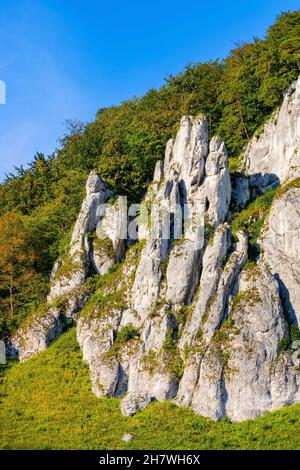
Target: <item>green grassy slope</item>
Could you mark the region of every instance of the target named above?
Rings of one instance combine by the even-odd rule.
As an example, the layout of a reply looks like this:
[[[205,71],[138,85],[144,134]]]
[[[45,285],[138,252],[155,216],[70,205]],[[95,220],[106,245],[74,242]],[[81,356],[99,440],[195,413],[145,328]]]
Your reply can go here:
[[[268,414],[257,420],[236,424],[225,422],[217,423],[200,417],[188,410],[181,409],[170,403],[163,404],[153,403],[148,409],[132,418],[126,418],[121,415],[119,409],[119,399],[97,399],[90,390],[89,372],[84,363],[72,329],[61,337],[46,351],[31,359],[25,364],[12,364],[3,370],[0,388],[0,449],[202,449],[300,449],[300,405],[293,406]],[[125,444],[121,439],[124,433],[132,433],[136,438]]]

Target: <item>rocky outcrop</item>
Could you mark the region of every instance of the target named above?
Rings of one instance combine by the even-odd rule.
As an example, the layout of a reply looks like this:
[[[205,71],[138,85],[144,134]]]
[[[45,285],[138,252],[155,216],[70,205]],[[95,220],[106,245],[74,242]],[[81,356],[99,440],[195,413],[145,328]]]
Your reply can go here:
[[[105,183],[95,172],[91,172],[86,184],[86,197],[83,203],[72,234],[69,253],[66,259],[59,260],[51,276],[51,283],[50,292],[47,299],[48,303],[50,304],[61,298],[66,299],[65,315],[74,318],[78,310],[83,306],[85,294],[82,290],[83,285],[91,266],[91,260],[96,259],[94,244],[92,236],[95,232],[102,217],[105,216],[105,203],[112,194]],[[97,263],[100,272],[104,271],[99,261],[93,263],[97,270]],[[105,264],[109,261],[113,262],[113,255],[110,260],[105,259]],[[107,270],[111,267],[109,263]]]
[[[124,252],[125,241],[118,238],[116,234],[119,229],[119,219],[109,216],[112,240],[109,239],[112,249],[109,256],[105,253],[102,257],[102,265],[98,258],[96,263],[96,250],[94,244],[96,228],[101,232],[102,219],[107,217],[105,203],[113,194],[106,184],[95,172],[91,172],[86,184],[86,196],[72,234],[69,253],[66,258],[57,262],[51,275],[50,291],[47,300],[47,304],[44,309],[33,316],[31,321],[27,322],[10,341],[7,347],[7,351],[10,356],[17,357],[22,361],[29,359],[32,355],[45,349],[55,339],[61,334],[67,324],[67,319],[76,320],[77,313],[81,310],[87,299],[90,292],[85,284],[86,278],[93,268],[101,274],[105,273],[111,265],[120,260]],[[105,240],[103,251],[109,242]]]
[[[120,407],[124,415],[131,415],[145,407],[150,401],[175,399],[179,405],[190,407],[198,413],[218,420],[226,416],[235,421],[256,417],[283,404],[292,403],[299,399],[298,349],[293,352],[289,349],[289,324],[283,312],[278,276],[265,268],[266,258],[257,265],[248,264],[248,240],[243,232],[238,232],[234,240],[227,222],[231,193],[226,147],[217,136],[209,142],[205,118],[184,117],[175,141],[168,141],[164,163],[158,162],[153,181],[145,198],[138,221],[138,233],[145,241],[136,245],[127,253],[120,277],[113,290],[115,296],[121,294],[123,302],[116,306],[109,298],[102,313],[101,306],[92,306],[92,316],[82,315],[77,326],[78,339],[90,368],[94,394],[98,396],[125,396]],[[249,198],[248,180],[242,177],[234,185],[236,208],[242,207]],[[295,211],[295,200],[288,210]],[[274,213],[281,213],[275,205]],[[286,391],[282,385],[287,382]]]
[[[203,256],[202,273],[199,288],[200,295],[196,302],[190,317],[187,319],[183,333],[181,337],[180,344],[181,350],[184,350],[185,346],[190,344],[195,340],[200,329],[201,321],[212,301],[216,293],[218,284],[223,271],[223,266],[231,243],[230,236],[230,228],[226,225],[221,225],[215,233],[213,240],[207,247]]]
[[[166,400],[176,397],[180,380],[182,361],[179,345],[179,333],[180,327],[177,314],[184,305],[193,307],[196,291],[208,283],[207,272],[211,270],[212,295],[217,291],[216,302],[219,318],[216,326],[221,323],[236,272],[232,270],[228,280],[222,266],[231,245],[229,227],[220,225],[227,217],[231,195],[231,187],[228,166],[228,157],[224,143],[216,136],[209,142],[206,118],[201,118],[184,117],[175,140],[168,143],[164,163],[157,163],[153,182],[145,199],[145,206],[151,209],[150,226],[147,218],[140,218],[139,234],[146,234],[146,240],[134,267],[132,286],[127,289],[126,300],[122,310],[117,311],[115,324],[110,327],[113,315],[106,322],[105,330],[97,318],[93,326],[83,316],[78,323],[78,338],[90,367],[94,391],[99,395],[113,396],[127,393],[134,397],[146,392],[151,399]],[[128,326],[138,329],[138,339],[131,339],[115,351],[119,336]],[[218,281],[214,268],[219,267],[220,277],[226,286],[221,295],[218,291]],[[216,229],[215,241],[208,243],[206,225]],[[191,333],[196,336],[200,325],[195,325]],[[124,266],[126,270],[127,257]]]
[[[206,177],[205,182],[206,203],[207,217],[212,226],[215,228],[226,218],[228,211],[231,198],[231,182],[228,167],[228,157],[225,145],[217,135],[210,141],[210,151],[206,161],[205,168]]]
[[[187,322],[180,343],[181,350],[186,362],[178,393],[177,402],[184,406],[189,406],[198,411],[199,407],[197,391],[201,385],[200,379],[202,367],[218,371],[219,383],[213,383],[218,395],[222,394],[221,381],[223,371],[221,357],[217,356],[217,361],[212,362],[211,353],[214,343],[213,339],[228,316],[229,312],[229,297],[234,290],[234,286],[238,279],[239,274],[247,260],[247,240],[243,233],[239,233],[239,240],[233,252],[224,266],[224,261],[228,248],[228,244],[224,251],[224,240],[220,240],[221,230],[219,230],[219,237],[215,236],[214,244],[208,253],[206,266],[207,270],[203,271],[203,296],[200,283],[200,292],[199,297],[191,316],[191,320]],[[208,416],[219,419],[225,414],[220,412],[219,406],[214,406],[211,401],[212,411]],[[209,403],[209,395],[205,398]],[[225,243],[228,243],[228,238]]]
[[[233,422],[253,418],[278,407],[278,387],[283,404],[291,403],[299,400],[299,389],[295,384],[299,383],[299,372],[295,364],[291,364],[289,382],[290,386],[284,389],[283,385],[287,370],[278,365],[290,360],[290,352],[281,351],[281,346],[288,333],[288,326],[283,314],[279,293],[278,283],[272,275],[262,266],[244,269],[237,282],[237,291],[230,301],[227,319],[220,328],[214,330],[214,334],[209,341],[201,336],[196,341],[187,361],[183,378],[182,378],[177,399],[179,404],[192,407],[197,413],[217,420],[227,415]]]
[[[17,334],[10,344],[10,351],[24,360],[48,346],[62,331],[68,318],[76,322],[77,338],[91,373],[92,390],[97,397],[122,397],[121,410],[124,415],[130,416],[143,409],[153,400],[175,400],[178,405],[188,407],[200,414],[218,420],[226,416],[235,421],[254,418],[265,412],[300,401],[300,340],[297,335],[300,318],[299,288],[300,274],[298,259],[300,228],[299,190],[300,147],[299,143],[300,84],[299,80],[289,90],[279,111],[265,126],[262,134],[251,141],[246,150],[245,167],[247,175],[235,174],[231,185],[226,147],[217,135],[209,139],[207,122],[204,116],[182,118],[176,138],[167,143],[164,161],[157,162],[152,183],[140,207],[131,207],[128,214],[129,230],[138,234],[138,240],[126,229],[127,215],[126,203],[121,197],[115,198],[104,181],[92,171],[87,183],[87,195],[75,226],[68,256],[56,264],[51,277],[51,287],[45,312]],[[275,198],[259,241],[262,249],[260,259],[248,262],[248,238],[242,230],[232,234],[231,225],[233,213],[241,210],[253,195],[285,182]],[[101,276],[94,294],[87,289],[87,277],[96,273]]]
[[[281,353],[280,348],[281,343],[288,334],[288,329],[283,314],[277,281],[267,271],[263,266],[248,268],[240,275],[238,293],[233,300],[231,313],[232,329],[222,345],[222,354],[224,370],[224,411],[232,420],[237,421],[258,417],[262,413],[273,409],[271,389],[272,385],[272,376],[270,372],[276,364],[277,360]]]
[[[263,251],[263,257],[273,275],[275,275],[279,282],[281,295],[284,302],[284,306],[287,313],[292,322],[300,326],[300,220],[300,180],[295,180],[294,183],[290,184],[284,192],[275,199],[263,233],[261,243]]]
[[[297,81],[293,83],[288,91],[285,95],[283,103],[280,108],[265,125],[263,131],[251,140],[245,151],[245,170],[247,175],[249,175],[251,184],[261,189],[277,185],[286,181],[300,176],[300,122],[299,118],[300,108],[300,76]]]

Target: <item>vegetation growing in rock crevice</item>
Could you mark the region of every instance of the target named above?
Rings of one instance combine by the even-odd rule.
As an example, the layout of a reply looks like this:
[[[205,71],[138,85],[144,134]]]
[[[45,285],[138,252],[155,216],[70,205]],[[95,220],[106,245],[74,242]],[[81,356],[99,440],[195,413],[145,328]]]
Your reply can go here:
[[[242,230],[246,232],[248,236],[249,257],[250,261],[256,261],[260,252],[260,248],[257,242],[266,223],[273,203],[280,198],[290,190],[300,188],[300,178],[297,178],[274,189],[269,189],[263,194],[250,201],[244,209],[235,214],[231,222],[232,233],[235,236],[238,231]]]
[[[65,279],[67,280],[71,278],[72,274],[78,272],[81,268],[82,270],[82,265],[78,262],[73,259],[75,258],[68,255],[67,255],[62,262],[61,265],[57,271],[55,275],[55,280],[57,281]]]
[[[113,243],[108,237],[102,239],[98,238],[96,231],[94,232],[90,232],[89,235],[89,239],[92,245],[94,252],[95,253],[103,256],[103,255],[112,260],[115,256],[115,250],[113,244]]]
[[[248,237],[249,259],[255,261],[259,254],[259,249],[257,242],[269,212],[274,198],[278,190],[276,189],[270,189],[253,201],[249,203],[247,207],[235,215],[231,223],[232,231],[234,237],[240,229],[247,233]]]
[[[88,280],[89,287],[94,292],[80,313],[80,317],[91,318],[108,315],[114,310],[123,310],[127,308],[126,292],[133,284],[136,270],[144,244],[144,240],[135,244],[127,250],[126,257],[124,261],[113,265],[105,275],[95,275]]]
[[[135,328],[132,324],[128,324],[120,329],[117,334],[116,341],[115,339],[114,345],[122,345],[132,339],[137,338],[141,335],[140,334],[137,328]]]

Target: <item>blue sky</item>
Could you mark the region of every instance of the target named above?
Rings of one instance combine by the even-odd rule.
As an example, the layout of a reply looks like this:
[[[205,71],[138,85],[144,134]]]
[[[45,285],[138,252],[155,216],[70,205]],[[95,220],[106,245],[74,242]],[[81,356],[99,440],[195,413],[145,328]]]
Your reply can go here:
[[[118,103],[130,97],[143,95],[149,88],[160,86],[166,76],[182,70],[187,63],[225,57],[238,40],[250,41],[253,36],[263,37],[266,29],[280,12],[299,8],[299,0],[260,0],[228,1],[211,0],[187,2],[175,0],[128,1],[56,0],[0,0],[0,80],[5,81],[7,89],[7,104],[0,106],[0,179],[16,165],[29,163],[36,151],[50,153],[57,147],[57,138],[65,132],[64,121],[73,117],[85,122],[92,119],[99,108]]]

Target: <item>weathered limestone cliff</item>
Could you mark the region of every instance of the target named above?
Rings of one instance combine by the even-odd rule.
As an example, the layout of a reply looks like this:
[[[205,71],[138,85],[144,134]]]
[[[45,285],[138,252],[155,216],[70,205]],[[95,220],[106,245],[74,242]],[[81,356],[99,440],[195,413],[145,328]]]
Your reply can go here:
[[[281,108],[275,112],[271,119],[266,123],[262,132],[251,140],[245,151],[245,166],[246,174],[249,175],[251,184],[261,189],[284,182],[289,179],[294,179],[300,176],[300,122],[299,118],[300,100],[300,76],[299,79],[291,85],[284,98]]]
[[[281,295],[285,309],[291,321],[296,322],[300,326],[300,220],[300,187],[299,180],[294,180],[282,193],[274,202],[266,225],[261,238],[261,242],[263,250],[263,259],[269,269],[279,282]]]
[[[107,229],[106,219],[111,208],[105,206],[106,202],[113,194],[106,184],[95,172],[91,172],[86,184],[86,196],[73,231],[68,257],[62,260],[58,260],[52,271],[50,289],[46,305],[40,314],[33,316],[32,320],[27,321],[26,325],[20,329],[10,342],[7,349],[9,354],[14,357],[18,357],[22,361],[26,360],[34,354],[43,350],[55,339],[60,335],[68,324],[68,319],[76,320],[77,313],[81,310],[89,295],[89,290],[85,283],[89,274],[94,271],[104,274],[118,260],[124,255],[125,245],[124,240],[120,241],[117,236],[119,232],[118,220],[109,216],[109,238],[103,243],[94,235],[97,228],[100,232],[103,222]],[[111,250],[106,247],[111,245]]]
[[[74,229],[68,258],[58,262],[53,271],[47,308],[41,316],[32,320],[11,340],[10,351],[24,360],[48,346],[63,330],[68,318],[76,323],[78,341],[91,372],[92,390],[98,396],[123,396],[121,408],[124,415],[131,415],[146,407],[151,400],[175,400],[178,405],[192,408],[197,413],[218,420],[226,416],[235,421],[258,417],[263,413],[300,400],[300,342],[297,338],[300,319],[300,275],[298,255],[300,246],[300,78],[286,94],[281,108],[265,126],[261,135],[252,139],[245,151],[245,175],[236,178],[232,189],[226,146],[217,135],[209,139],[207,122],[204,116],[182,118],[176,138],[168,141],[164,161],[157,163],[153,179],[136,219],[138,240],[134,243],[125,229],[127,218],[121,198],[105,205],[114,195],[98,175],[91,173],[87,183],[87,195]],[[252,196],[280,184],[259,239],[260,257],[248,261],[248,235],[242,231],[233,234],[231,227],[233,212],[241,210]],[[86,279],[98,273],[96,289],[92,292]],[[127,219],[132,222],[133,212]]]

